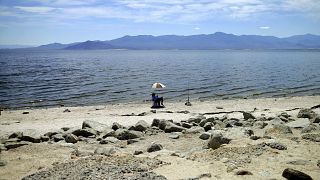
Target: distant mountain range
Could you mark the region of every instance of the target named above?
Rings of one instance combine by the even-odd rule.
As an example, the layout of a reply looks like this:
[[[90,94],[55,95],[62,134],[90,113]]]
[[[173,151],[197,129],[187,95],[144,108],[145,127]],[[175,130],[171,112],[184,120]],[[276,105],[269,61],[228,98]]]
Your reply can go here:
[[[172,35],[155,36],[149,35],[127,36],[108,41],[90,41],[67,44],[56,43],[39,46],[31,49],[54,49],[77,50],[115,49],[127,49],[148,50],[157,49],[161,50],[170,49],[199,50],[222,49],[309,49],[311,48],[320,49],[320,36],[318,35],[307,34],[303,35],[298,35],[285,38],[280,38],[272,36],[246,35],[239,35],[228,34],[221,32],[215,32],[217,33],[207,35],[203,34],[199,35],[182,36]]]

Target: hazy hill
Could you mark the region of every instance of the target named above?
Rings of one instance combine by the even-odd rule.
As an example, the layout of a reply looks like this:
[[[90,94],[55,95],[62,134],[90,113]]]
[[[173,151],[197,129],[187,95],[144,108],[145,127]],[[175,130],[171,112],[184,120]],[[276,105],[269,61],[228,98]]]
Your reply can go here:
[[[115,47],[105,42],[101,41],[87,41],[85,42],[69,46],[64,48],[64,49],[71,50],[86,50],[103,49],[114,49]]]

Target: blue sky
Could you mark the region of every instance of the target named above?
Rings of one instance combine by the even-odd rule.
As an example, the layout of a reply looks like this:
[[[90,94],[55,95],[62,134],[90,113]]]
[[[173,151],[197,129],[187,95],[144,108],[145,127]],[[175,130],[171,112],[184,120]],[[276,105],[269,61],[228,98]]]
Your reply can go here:
[[[240,35],[244,34],[271,35],[281,37],[285,37],[293,35],[310,33],[320,35],[320,0],[103,0],[0,0],[0,44],[14,44],[35,45],[46,44],[54,42],[66,43],[90,40],[108,40],[128,35],[137,35],[141,34],[156,35],[174,34],[177,35],[210,34],[218,31]]]

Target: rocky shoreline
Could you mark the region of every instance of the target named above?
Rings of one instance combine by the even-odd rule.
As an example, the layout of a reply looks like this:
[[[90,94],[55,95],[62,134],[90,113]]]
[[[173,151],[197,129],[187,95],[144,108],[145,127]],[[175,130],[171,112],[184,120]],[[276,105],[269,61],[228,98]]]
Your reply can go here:
[[[318,104],[310,103],[310,107],[293,108],[286,110],[271,110],[266,106],[255,108],[250,111],[228,108],[222,106],[216,107],[217,111],[210,113],[198,112],[171,108],[176,111],[166,110],[150,110],[149,112],[121,114],[118,116],[127,117],[136,117],[137,121],[131,125],[125,125],[117,121],[108,124],[93,120],[86,120],[82,121],[81,127],[62,127],[58,129],[45,132],[28,129],[2,134],[0,146],[1,153],[0,168],[0,179],[119,179],[249,179],[320,179],[320,158],[318,154],[320,138],[320,120]],[[174,119],[176,114],[188,118],[179,120]],[[2,127],[9,126],[15,120],[12,120],[6,126],[1,118]],[[151,121],[137,119],[141,117],[152,118]],[[23,170],[16,165],[19,164],[29,168]],[[29,167],[28,162],[34,162],[34,167]],[[15,175],[12,171],[22,170]],[[162,117],[170,117],[171,114],[173,119]],[[186,172],[181,174],[175,171]]]

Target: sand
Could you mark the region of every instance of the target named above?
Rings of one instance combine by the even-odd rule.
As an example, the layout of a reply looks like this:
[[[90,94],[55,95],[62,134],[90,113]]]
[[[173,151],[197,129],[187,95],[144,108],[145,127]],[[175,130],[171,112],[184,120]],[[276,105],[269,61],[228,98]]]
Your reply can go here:
[[[171,134],[162,132],[139,139],[137,143],[127,145],[126,141],[113,144],[102,145],[97,142],[80,142],[73,144],[60,142],[56,143],[46,142],[32,144],[1,152],[1,159],[8,163],[4,166],[0,166],[0,179],[19,179],[33,173],[52,168],[56,162],[62,163],[76,160],[81,157],[74,158],[72,154],[76,149],[86,152],[93,153],[97,147],[118,147],[121,154],[132,154],[136,150],[140,150],[145,153],[134,157],[139,158],[145,157],[162,160],[165,164],[154,168],[152,172],[170,179],[185,179],[189,178],[212,179],[284,179],[281,175],[283,170],[289,167],[306,173],[315,179],[320,179],[320,169],[317,165],[320,156],[318,152],[320,148],[319,143],[302,139],[301,129],[293,129],[293,134],[286,136],[274,136],[271,140],[263,138],[255,141],[248,138],[235,138],[228,144],[221,146],[219,151],[203,149],[207,141],[199,139],[199,134],[181,134],[179,139],[167,138]],[[172,102],[165,103],[166,108],[154,110],[150,109],[151,103],[132,103],[109,105],[74,107],[64,107],[40,109],[8,110],[2,111],[0,117],[0,137],[4,139],[13,132],[22,131],[29,129],[41,134],[52,131],[58,131],[63,127],[74,127],[81,128],[83,121],[90,120],[102,123],[110,126],[115,122],[127,127],[134,125],[140,120],[145,120],[150,126],[154,118],[170,120],[177,122],[184,121],[203,114],[206,118],[213,117],[221,118],[225,115],[229,118],[243,118],[242,111],[249,111],[256,117],[275,117],[286,111],[291,117],[295,118],[301,108],[309,108],[320,104],[320,96],[307,96],[302,97],[269,98],[204,101],[192,101],[192,106],[185,106],[183,102],[172,103]],[[257,155],[241,150],[270,141],[275,141],[286,145],[287,150],[280,150],[264,147],[262,153]],[[151,153],[146,152],[147,147],[154,142],[162,144],[163,150]],[[240,176],[234,174],[240,170],[250,171],[253,175]],[[263,136],[265,129],[256,129],[252,127],[255,135]],[[220,152],[226,152],[235,147],[233,154],[214,154]],[[291,164],[287,162],[300,160],[302,165]],[[320,107],[312,110],[320,115]],[[242,163],[236,162],[243,157],[246,162]],[[64,112],[67,108],[71,112]],[[315,133],[319,133],[318,129]]]

